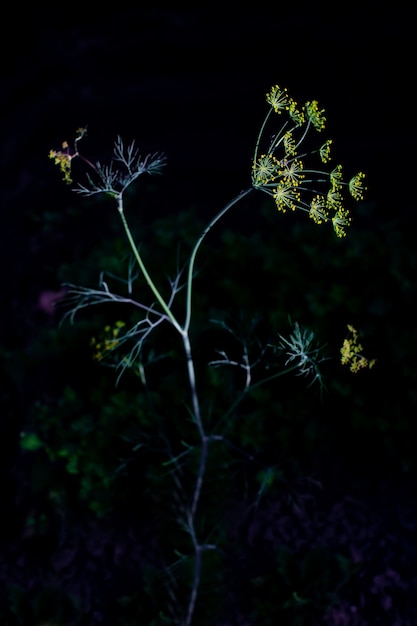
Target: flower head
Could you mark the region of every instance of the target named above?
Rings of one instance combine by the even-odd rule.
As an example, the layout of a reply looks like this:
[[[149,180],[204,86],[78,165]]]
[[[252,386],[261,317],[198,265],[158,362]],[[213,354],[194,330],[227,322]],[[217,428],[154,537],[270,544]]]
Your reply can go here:
[[[262,185],[266,185],[274,181],[280,173],[280,162],[272,155],[263,155],[252,165],[252,182],[255,187]]]
[[[99,362],[103,361],[113,350],[115,350],[120,343],[120,333],[125,326],[125,322],[118,320],[114,326],[106,325],[104,328],[104,332],[101,338],[97,340],[94,336],[90,343],[94,350],[93,359]]]
[[[360,172],[354,176],[349,182],[349,190],[352,196],[356,200],[363,200],[366,187],[362,184],[365,177],[364,173]]]
[[[73,152],[71,153],[68,142],[63,140],[62,145],[62,150],[58,151],[50,150],[49,154],[49,158],[54,160],[55,165],[57,165],[63,174],[63,180],[68,184],[72,183],[71,171],[72,161],[74,158],[78,156],[77,143],[79,141],[86,135],[87,129],[83,127],[77,128],[74,144]]]
[[[340,207],[332,218],[333,227],[337,237],[342,238],[346,236],[346,229],[351,223],[351,218],[349,213],[347,209]]]
[[[343,176],[342,167],[339,163],[330,173],[330,180],[332,187],[332,189],[336,189],[341,185],[343,181]]]
[[[297,207],[300,201],[300,192],[297,191],[296,187],[287,183],[285,179],[282,179],[278,184],[273,193],[273,196],[277,206],[278,210],[282,212],[286,212],[288,208],[294,211]]]
[[[327,194],[326,200],[328,208],[336,212],[340,210],[342,206],[343,198],[341,192],[336,189],[332,186],[329,190]]]
[[[306,102],[305,108],[307,117],[317,130],[320,131],[324,130],[325,126],[326,119],[324,115],[325,111],[323,110],[325,109],[319,110],[318,103],[317,101]]]
[[[305,177],[303,173],[303,161],[296,159],[289,161],[285,161],[281,170],[280,171],[281,176],[290,184],[295,185],[299,184]]]
[[[347,326],[349,332],[348,336],[344,341],[341,350],[341,365],[348,365],[351,372],[356,373],[360,370],[366,368],[370,369],[375,365],[376,361],[375,359],[369,360],[362,354],[363,347],[359,340],[359,332],[351,325]]]
[[[288,110],[290,103],[290,99],[288,95],[288,91],[286,88],[282,89],[277,85],[276,85],[271,88],[270,92],[266,96],[267,101],[272,107],[276,113],[280,113],[283,111]]]
[[[291,157],[296,155],[297,153],[297,146],[296,141],[291,131],[287,131],[289,132],[286,132],[283,138],[283,142],[285,155],[287,157]]]
[[[302,108],[301,110],[298,105],[295,101],[291,99],[289,104],[288,111],[290,118],[295,122],[297,126],[301,126],[305,121],[305,114]]]
[[[322,163],[326,163],[331,160],[331,157],[330,152],[332,143],[332,139],[328,139],[320,148],[319,152]]]
[[[76,153],[70,155],[68,144],[65,140],[62,144],[62,151],[58,151],[50,150],[49,154],[49,158],[54,160],[55,165],[57,165],[61,171],[63,175],[63,180],[68,184],[72,184],[71,171],[71,164],[72,160],[76,155]]]
[[[329,220],[329,211],[327,203],[325,197],[321,195],[316,195],[311,202],[310,206],[309,215],[312,220],[317,224],[321,224]]]

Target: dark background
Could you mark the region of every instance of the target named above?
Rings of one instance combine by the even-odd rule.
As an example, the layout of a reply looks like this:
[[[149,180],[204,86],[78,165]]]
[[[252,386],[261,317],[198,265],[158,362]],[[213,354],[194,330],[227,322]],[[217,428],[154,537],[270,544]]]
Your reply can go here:
[[[376,3],[348,4],[336,12],[322,2],[257,11],[250,7],[216,9],[114,8],[80,15],[48,7],[27,8],[23,24],[12,10],[9,21],[10,36],[3,39],[2,70],[2,210],[8,235],[2,243],[3,268],[13,259],[13,268],[25,264],[26,282],[17,288],[15,273],[5,272],[3,284],[6,305],[12,293],[25,300],[30,286],[40,280],[35,262],[27,263],[29,242],[25,238],[25,211],[39,212],[55,205],[58,181],[47,158],[50,149],[72,134],[75,127],[88,125],[91,142],[99,155],[117,134],[135,139],[144,151],[165,151],[169,165],[166,174],[170,182],[170,210],[174,211],[198,191],[201,208],[216,206],[248,182],[248,168],[257,131],[265,110],[264,95],[274,82],[288,87],[297,100],[317,99],[328,112],[329,132],[337,137],[337,145],[346,162],[368,173],[369,197],[397,216],[403,210],[409,220],[412,201],[409,190],[415,133],[412,117],[413,20],[410,12],[392,4],[383,9]]]
[[[361,281],[361,264],[365,267],[360,293],[372,290],[375,279],[384,306],[375,316],[373,344],[382,367],[371,385],[376,406],[385,405],[394,422],[407,416],[407,427],[396,453],[392,479],[385,474],[382,482],[390,484],[390,505],[396,502],[396,492],[410,505],[415,493],[415,474],[401,472],[401,450],[408,452],[404,465],[410,466],[415,434],[410,417],[416,412],[414,352],[415,342],[415,252],[416,202],[413,188],[415,135],[413,86],[415,73],[414,12],[398,4],[358,3],[329,7],[326,3],[314,2],[269,8],[262,6],[174,9],[156,5],[131,8],[101,8],[87,13],[59,6],[10,9],[1,48],[1,88],[2,110],[1,139],[1,185],[2,239],[0,251],[2,303],[1,312],[2,380],[5,414],[0,428],[5,450],[2,457],[4,481],[15,490],[19,432],[24,428],[27,403],[33,401],[33,380],[15,390],[11,368],[19,368],[12,355],[26,355],[32,341],[43,328],[57,324],[57,318],[40,314],[38,300],[44,290],[60,288],[57,267],[78,257],[77,239],[98,241],[106,231],[104,211],[101,223],[95,211],[65,233],[44,224],[43,215],[62,214],[75,203],[73,194],[65,188],[47,153],[70,137],[76,127],[88,125],[87,145],[104,161],[116,135],[135,139],[143,152],[164,151],[168,162],[161,184],[161,213],[170,217],[194,204],[200,216],[211,215],[248,183],[255,138],[265,112],[265,94],[274,83],[287,87],[299,101],[317,99],[328,114],[329,130],[344,163],[367,173],[367,207],[353,221],[353,236],[361,237],[363,259],[355,258],[355,281]],[[14,501],[7,487],[3,514],[6,522]],[[377,240],[382,266],[372,266],[369,256],[374,252]],[[356,312],[369,328],[369,307]],[[412,520],[412,543],[415,539],[415,516]],[[41,378],[36,381],[40,396],[43,391]],[[405,331],[396,344],[398,329]],[[347,479],[337,473],[341,485]]]
[[[411,13],[400,6],[367,3],[349,4],[336,11],[323,2],[255,11],[252,7],[215,9],[113,8],[80,15],[74,11],[61,12],[57,7],[26,8],[24,23],[12,7],[8,24],[10,35],[2,40],[2,82],[3,122],[1,130],[2,168],[1,202],[6,236],[2,244],[2,267],[9,269],[12,258],[14,271],[5,271],[2,284],[5,307],[15,319],[41,279],[36,260],[28,254],[30,246],[25,229],[25,212],[41,213],[56,205],[59,183],[46,156],[79,126],[88,125],[91,143],[100,155],[117,134],[136,139],[143,152],[163,150],[168,158],[167,179],[170,183],[169,210],[175,211],[197,193],[201,209],[218,205],[248,183],[248,169],[255,139],[265,108],[264,95],[274,82],[288,87],[297,100],[317,99],[328,112],[329,132],[337,136],[337,145],[346,162],[367,171],[370,197],[391,213],[412,216],[409,186],[412,169],[415,130],[412,121],[413,101],[412,97],[413,21]]]

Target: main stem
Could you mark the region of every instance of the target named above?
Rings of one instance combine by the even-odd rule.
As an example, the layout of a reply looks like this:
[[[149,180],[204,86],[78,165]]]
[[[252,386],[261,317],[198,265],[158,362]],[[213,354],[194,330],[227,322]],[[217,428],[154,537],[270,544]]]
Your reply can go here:
[[[188,531],[190,535],[194,550],[194,568],[192,585],[185,623],[185,626],[191,626],[200,584],[201,563],[202,555],[202,546],[199,542],[195,527],[195,519],[203,484],[206,467],[208,452],[208,439],[203,424],[198,396],[196,382],[195,370],[188,330],[184,329],[182,335],[183,344],[186,357],[188,376],[190,387],[194,421],[197,427],[201,443],[198,470],[190,505],[187,515],[187,523]]]
[[[195,527],[195,518],[201,495],[208,457],[209,438],[205,431],[202,419],[196,385],[195,371],[188,331],[191,323],[192,305],[192,292],[194,269],[196,257],[199,247],[210,230],[235,204],[252,191],[252,186],[234,198],[213,218],[197,240],[191,255],[188,268],[186,304],[186,316],[182,332],[182,338],[186,356],[189,382],[190,386],[194,418],[199,434],[201,442],[199,464],[194,490],[187,518],[188,529],[194,548],[194,569],[192,587],[184,626],[191,626],[196,605],[201,578],[201,569],[202,553],[204,549],[214,549],[216,546],[206,546],[199,543]]]
[[[195,524],[196,514],[201,496],[208,456],[208,448],[210,439],[207,435],[204,428],[198,396],[194,363],[189,335],[189,329],[191,321],[192,305],[192,286],[195,261],[198,250],[203,240],[211,229],[225,214],[231,208],[240,200],[251,192],[252,187],[242,192],[227,204],[211,221],[202,233],[194,247],[190,259],[188,270],[186,304],[186,318],[183,328],[178,322],[160,293],[148,272],[136,245],[124,214],[122,194],[118,195],[118,208],[125,232],[138,265],[147,283],[168,319],[180,334],[182,338],[186,359],[194,420],[198,431],[201,442],[198,470],[189,509],[187,515],[187,522],[188,530],[194,549],[194,569],[192,585],[184,626],[191,626],[194,613],[200,585],[202,553],[205,549],[215,549],[215,546],[201,544],[198,539]]]

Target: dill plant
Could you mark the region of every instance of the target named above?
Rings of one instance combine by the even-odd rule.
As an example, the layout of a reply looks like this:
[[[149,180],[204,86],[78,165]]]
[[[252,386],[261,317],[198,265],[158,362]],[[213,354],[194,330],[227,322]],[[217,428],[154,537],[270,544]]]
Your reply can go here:
[[[67,283],[66,304],[69,308],[63,318],[71,319],[84,308],[109,302],[130,305],[141,315],[132,326],[121,320],[106,326],[100,337],[92,338],[94,357],[99,363],[110,363],[117,369],[117,381],[127,369],[135,371],[141,384],[146,384],[146,360],[143,355],[157,328],[163,325],[170,327],[182,346],[185,370],[188,382],[188,410],[184,412],[184,420],[192,423],[195,435],[192,441],[182,441],[183,453],[167,456],[161,467],[161,473],[168,466],[180,497],[177,518],[179,531],[186,533],[188,549],[180,554],[176,565],[187,564],[189,573],[186,592],[170,602],[170,623],[188,626],[197,622],[196,614],[202,585],[203,564],[208,552],[221,552],[220,544],[202,531],[202,500],[211,445],[233,445],[226,435],[244,399],[267,382],[294,371],[323,387],[320,365],[325,358],[313,332],[295,323],[290,336],[276,335],[276,341],[257,346],[256,355],[251,349],[252,343],[240,335],[233,323],[215,319],[221,329],[240,343],[240,356],[230,356],[227,350],[219,349],[216,358],[206,365],[211,368],[231,368],[243,373],[243,383],[236,391],[227,409],[213,421],[203,410],[191,336],[193,317],[193,294],[198,252],[209,232],[240,202],[250,194],[261,192],[269,196],[278,212],[304,211],[316,226],[331,225],[337,238],[345,237],[351,222],[350,203],[364,198],[364,174],[360,172],[345,181],[342,164],[332,164],[332,139],[319,140],[326,123],[325,113],[314,100],[299,106],[286,91],[275,84],[265,97],[269,107],[256,140],[248,188],[230,200],[208,223],[196,240],[186,263],[169,282],[168,290],[155,282],[153,269],[144,260],[125,211],[125,193],[141,175],[160,175],[165,165],[165,155],[158,153],[142,156],[134,142],[126,146],[120,136],[115,141],[112,161],[104,165],[86,158],[78,147],[87,129],[78,129],[72,147],[65,140],[60,150],[51,150],[49,156],[60,169],[64,180],[81,196],[106,196],[113,199],[132,255],[123,293],[114,292],[102,272],[97,289]],[[270,467],[258,473],[259,498],[277,478],[275,467]],[[85,181],[74,184],[72,165],[75,158],[86,165]],[[148,286],[148,297],[137,298],[135,290],[138,277]],[[342,362],[349,361],[344,350]],[[275,126],[272,135],[268,125]],[[174,307],[180,300],[182,307]],[[165,617],[165,608],[159,615]]]

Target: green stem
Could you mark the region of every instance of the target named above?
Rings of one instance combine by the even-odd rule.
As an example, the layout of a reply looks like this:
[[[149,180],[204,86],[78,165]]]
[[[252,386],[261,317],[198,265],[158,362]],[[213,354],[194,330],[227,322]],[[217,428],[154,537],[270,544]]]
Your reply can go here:
[[[255,164],[258,159],[258,152],[260,143],[265,127],[270,116],[273,111],[272,107],[271,107],[266,116],[261,127],[260,131],[259,131],[256,144],[255,149],[253,161]]]
[[[147,283],[161,306],[164,312],[178,332],[183,335],[183,330],[160,293],[150,276],[146,268],[140,255],[132,235],[126,219],[124,215],[122,197],[121,194],[118,198],[118,208],[125,232],[134,255]]]
[[[184,349],[186,357],[187,368],[194,416],[194,419],[198,429],[201,440],[203,441],[206,437],[201,414],[199,401],[198,397],[194,363],[189,335],[187,330],[181,331]]]
[[[243,191],[229,202],[211,221],[202,233],[194,246],[190,259],[188,270],[187,285],[186,308],[186,317],[183,330],[188,331],[191,320],[192,296],[192,290],[194,266],[197,252],[203,240],[211,229],[225,214],[233,206],[244,197],[248,195],[253,189],[251,186],[250,188]]]

